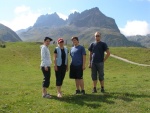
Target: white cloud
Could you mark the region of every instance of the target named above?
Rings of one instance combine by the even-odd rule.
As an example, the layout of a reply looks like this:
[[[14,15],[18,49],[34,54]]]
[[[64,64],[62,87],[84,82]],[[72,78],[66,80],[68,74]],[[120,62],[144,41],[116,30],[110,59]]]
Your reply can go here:
[[[14,11],[16,15],[17,14],[25,12],[30,11],[30,7],[22,6],[18,6],[20,7],[16,7]]]
[[[57,13],[59,17],[65,20],[69,17],[68,16],[61,13]]]
[[[136,20],[132,21],[127,21],[127,23],[124,28],[120,28],[121,33],[122,33],[126,36],[142,35],[146,35],[150,33],[150,25],[145,21],[139,21]]]
[[[21,6],[20,7],[16,7],[14,11],[15,14],[15,18],[11,21],[4,21],[6,20],[0,21],[0,23],[1,23],[7,26],[13,30],[16,31],[20,29],[24,29],[30,26],[34,26],[32,25],[36,22],[37,18],[42,14],[38,12],[34,12],[29,8],[31,7]]]

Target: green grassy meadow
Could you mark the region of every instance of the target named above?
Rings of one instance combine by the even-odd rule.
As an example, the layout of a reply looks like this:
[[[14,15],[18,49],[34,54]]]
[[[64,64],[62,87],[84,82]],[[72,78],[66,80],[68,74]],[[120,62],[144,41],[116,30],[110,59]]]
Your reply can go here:
[[[16,43],[7,43],[5,48],[0,48],[0,113],[149,113],[150,111],[150,67],[144,67],[138,66],[131,64],[126,63],[110,57],[105,63],[105,87],[106,93],[101,93],[99,83],[98,86],[99,90],[97,94],[92,94],[92,82],[90,74],[90,70],[88,66],[84,72],[84,79],[85,85],[86,95],[72,95],[75,91],[75,84],[74,80],[69,79],[69,74],[67,71],[64,81],[62,89],[64,95],[62,99],[58,99],[56,96],[55,77],[54,70],[52,64],[51,79],[51,84],[48,90],[52,95],[51,99],[42,98],[41,93],[42,81],[43,77],[42,73],[40,69],[40,44],[36,43],[31,43],[20,42]],[[119,48],[110,48],[110,51],[114,54],[134,61],[139,63],[150,64],[150,49],[142,48],[128,48],[123,47]],[[54,46],[51,45],[50,48],[52,58],[53,60],[53,56]],[[88,54],[87,56],[87,66],[88,64]]]

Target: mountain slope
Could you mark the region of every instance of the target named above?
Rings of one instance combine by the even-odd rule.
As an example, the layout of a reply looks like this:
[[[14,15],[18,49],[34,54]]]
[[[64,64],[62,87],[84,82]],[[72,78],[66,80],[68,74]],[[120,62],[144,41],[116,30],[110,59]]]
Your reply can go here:
[[[77,12],[70,14],[67,20],[61,20],[57,14],[57,13],[52,14],[48,15],[43,15],[39,17],[33,27],[26,31],[18,34],[24,41],[43,41],[43,39],[45,36],[49,36],[53,38],[55,40],[57,40],[58,37],[62,37],[65,39],[71,44],[70,38],[73,36],[78,36],[80,39],[80,43],[83,44],[88,44],[94,41],[94,34],[96,31],[100,31],[102,34],[102,41],[104,41],[110,46],[140,46],[141,48],[141,45],[133,42],[128,41],[125,36],[121,34],[116,24],[114,19],[111,18],[106,16],[96,7],[88,10],[86,10],[80,13]]]
[[[69,17],[70,25],[73,25],[79,27],[97,27],[104,28],[113,29],[119,31],[119,30],[116,24],[114,19],[111,18],[106,16],[97,8],[98,7],[92,9],[86,10],[83,12],[76,14],[75,14],[74,18],[70,18],[70,15]]]
[[[0,24],[0,40],[2,41],[6,41],[13,42],[22,41],[19,37],[14,31],[7,27],[2,24]]]
[[[145,36],[138,35],[134,36],[130,36],[126,38],[130,41],[131,41],[140,43],[141,45],[146,47],[149,48],[150,48],[150,34],[149,34]]]
[[[49,14],[45,15],[41,15],[37,20],[33,27],[36,27],[49,26],[53,27],[65,25],[65,21],[58,16],[57,13],[53,13],[55,14],[47,15]]]

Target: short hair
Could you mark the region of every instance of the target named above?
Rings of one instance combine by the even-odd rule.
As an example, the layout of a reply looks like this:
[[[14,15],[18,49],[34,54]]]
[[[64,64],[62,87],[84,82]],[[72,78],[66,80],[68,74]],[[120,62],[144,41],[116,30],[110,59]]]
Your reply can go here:
[[[71,40],[76,39],[78,41],[79,41],[78,37],[75,36],[71,38]]]
[[[53,39],[49,37],[45,37],[44,40],[44,41],[48,40],[52,41]]]
[[[101,33],[99,32],[95,32],[95,37],[97,35],[101,35]]]

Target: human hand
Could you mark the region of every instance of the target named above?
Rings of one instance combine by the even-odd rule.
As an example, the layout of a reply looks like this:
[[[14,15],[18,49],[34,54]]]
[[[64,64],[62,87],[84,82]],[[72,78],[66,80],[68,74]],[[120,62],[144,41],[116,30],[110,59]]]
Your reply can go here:
[[[58,67],[56,66],[54,66],[55,71],[58,71]]]
[[[45,71],[48,71],[48,67],[44,67]]]
[[[88,66],[89,68],[93,67],[91,65],[91,62]]]
[[[68,71],[68,66],[66,66],[66,71]]]
[[[82,66],[82,69],[85,70],[85,66]]]

